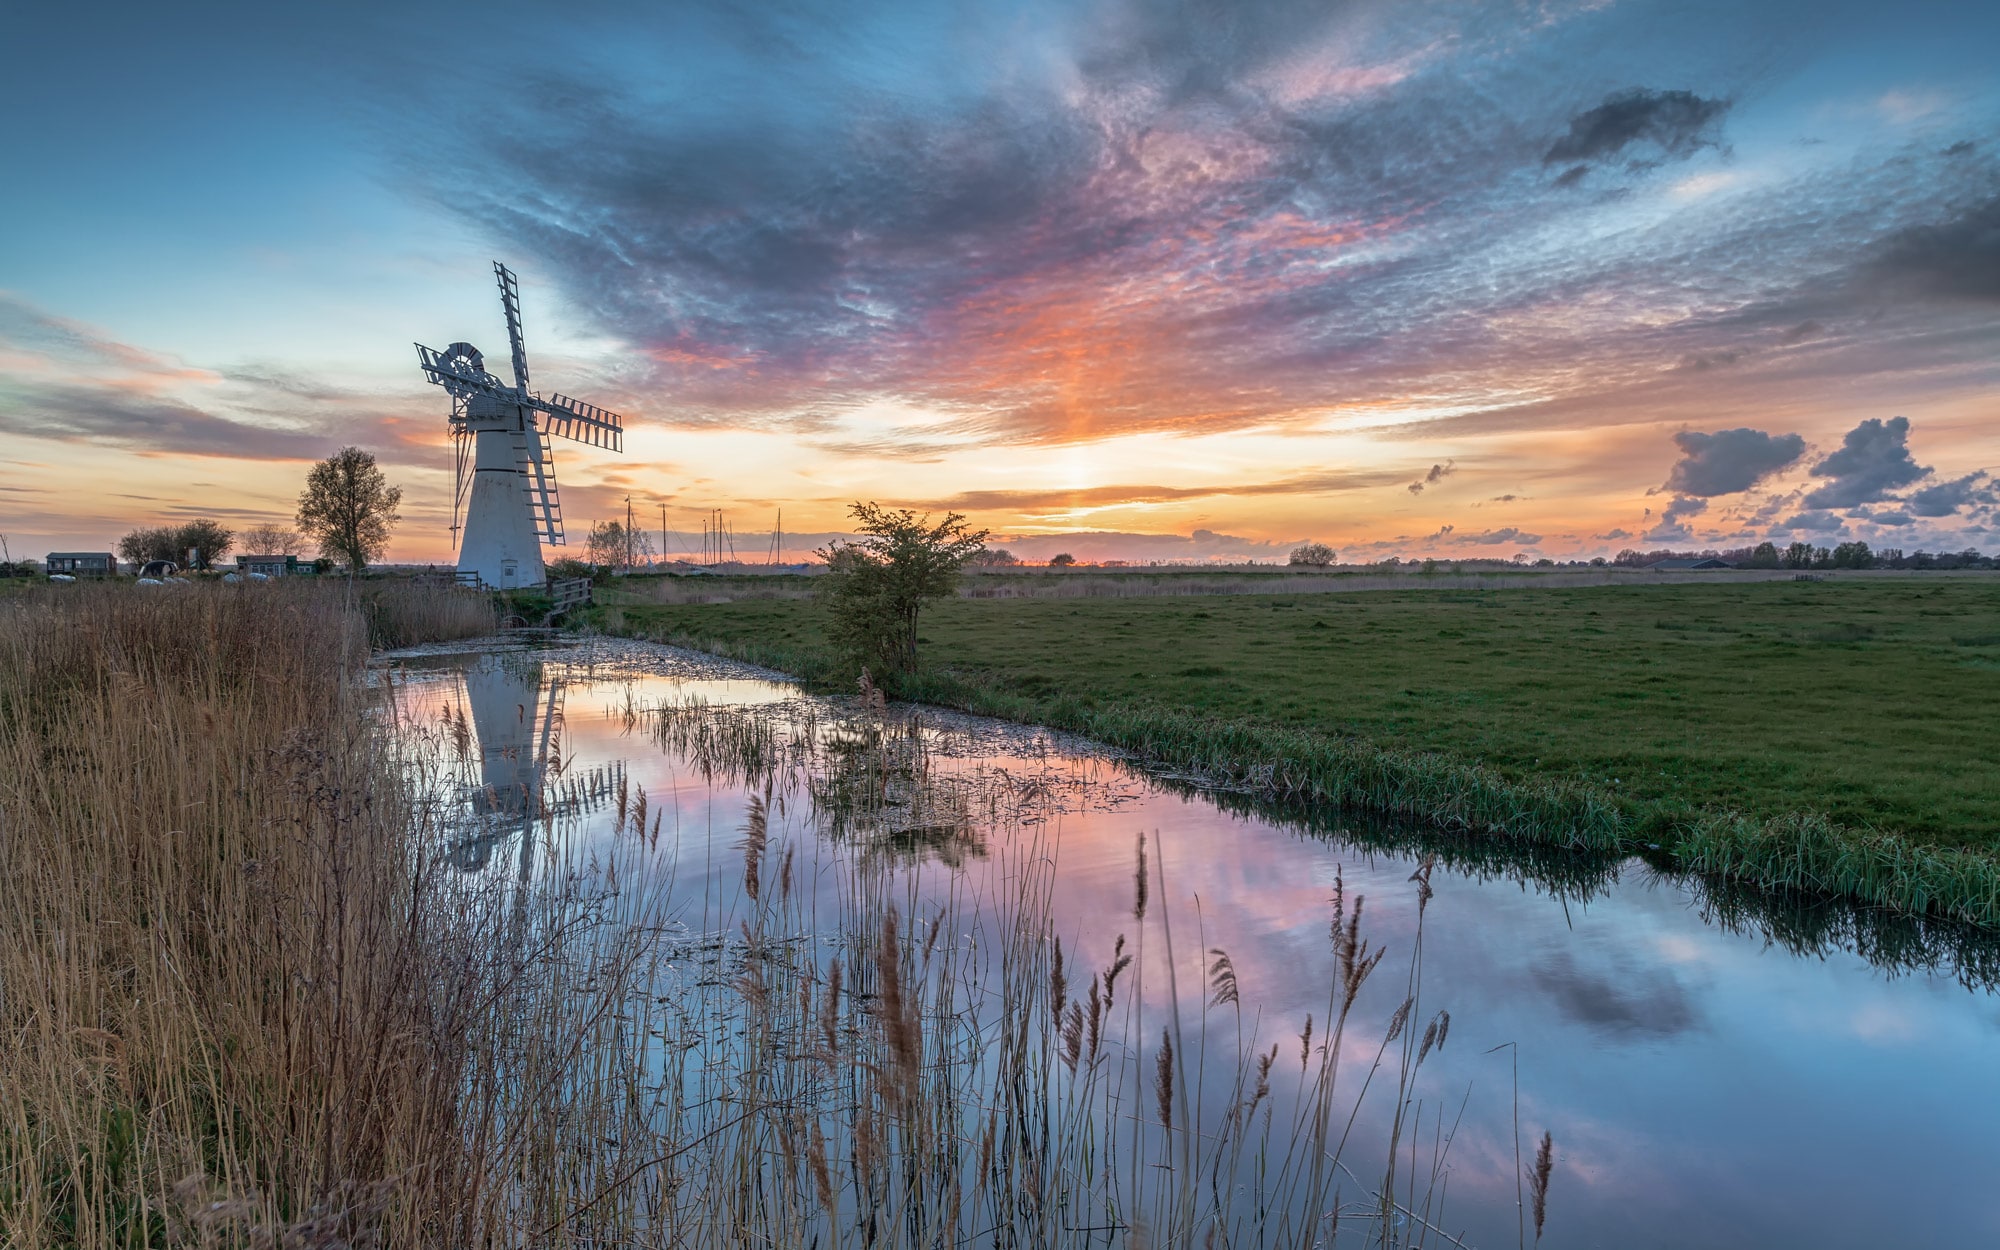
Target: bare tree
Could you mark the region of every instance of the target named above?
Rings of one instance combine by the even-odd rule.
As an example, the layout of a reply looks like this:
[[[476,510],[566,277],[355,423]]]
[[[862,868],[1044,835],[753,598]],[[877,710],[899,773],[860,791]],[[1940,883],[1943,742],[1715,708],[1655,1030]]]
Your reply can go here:
[[[628,568],[650,562],[654,553],[650,533],[635,524],[629,529],[617,520],[594,523],[586,541],[589,563],[605,568]]]
[[[386,549],[392,527],[400,520],[397,514],[402,489],[388,485],[373,456],[360,448],[348,447],[314,466],[299,499],[298,525],[316,541],[322,553],[343,560],[353,572],[360,572]]]
[[[291,526],[279,524],[263,524],[244,531],[240,537],[240,545],[246,554],[297,556],[304,554],[306,549],[306,539]]]

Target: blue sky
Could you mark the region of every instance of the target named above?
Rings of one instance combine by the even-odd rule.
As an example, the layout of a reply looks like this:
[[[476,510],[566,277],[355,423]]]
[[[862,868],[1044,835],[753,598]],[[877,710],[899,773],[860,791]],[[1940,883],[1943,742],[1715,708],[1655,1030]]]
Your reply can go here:
[[[1030,552],[1067,545],[1103,558],[1271,556],[1308,537],[1352,555],[1606,554],[1624,545],[1733,546],[1764,538],[1992,548],[2000,350],[2000,16],[1979,5],[1269,4],[676,5],[11,8],[0,34],[19,53],[0,131],[0,390],[0,527],[17,546],[104,546],[132,524],[199,513],[246,525],[286,516],[306,460],[352,441],[375,450],[409,492],[397,557],[447,556],[450,460],[440,396],[417,377],[410,341],[501,343],[488,266],[498,256],[520,271],[537,382],[628,414],[627,455],[558,451],[572,524],[635,505],[686,517],[722,505],[748,530],[782,505],[794,533],[832,531],[851,498],[965,509]]]

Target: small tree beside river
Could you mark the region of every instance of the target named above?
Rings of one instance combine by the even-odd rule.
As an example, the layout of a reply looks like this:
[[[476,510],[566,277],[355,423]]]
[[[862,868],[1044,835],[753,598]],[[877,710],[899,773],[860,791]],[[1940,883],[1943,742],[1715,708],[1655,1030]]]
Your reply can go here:
[[[911,511],[857,502],[850,507],[860,539],[830,544],[817,552],[829,569],[818,590],[830,616],[829,640],[858,659],[865,669],[881,673],[912,671],[917,664],[918,619],[924,603],[952,594],[961,569],[982,551],[990,530],[971,531],[963,515],[951,513],[935,524]]]

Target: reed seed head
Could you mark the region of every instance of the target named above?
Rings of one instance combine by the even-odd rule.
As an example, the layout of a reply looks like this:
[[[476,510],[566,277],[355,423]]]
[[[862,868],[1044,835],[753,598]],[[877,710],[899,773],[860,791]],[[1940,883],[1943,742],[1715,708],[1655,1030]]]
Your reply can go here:
[[[1405,997],[1392,1017],[1385,1039],[1385,1043],[1393,1043],[1401,1034],[1408,1021],[1414,1003],[1413,999]]]
[[[745,894],[755,903],[760,897],[760,868],[768,837],[766,809],[762,796],[753,794],[750,798],[749,812],[743,845],[745,858],[744,877]],[[623,802],[623,781],[621,777],[621,811]]]
[[[1233,964],[1224,950],[1216,948],[1210,950],[1213,961],[1210,968],[1211,1006],[1239,1005],[1239,986]]]
[[[1087,1057],[1094,1062],[1100,1053],[1104,1015],[1108,1005],[1108,998],[1101,993],[1099,978],[1093,976],[1088,995],[1089,1010],[1086,1017]]]
[[[1054,946],[1049,985],[1049,1009],[1053,1020],[1060,1021],[1066,1000],[1067,988],[1062,941],[1058,936],[1054,942]]]
[[[1133,915],[1136,921],[1143,921],[1147,910],[1149,885],[1146,850],[1146,835],[1142,832],[1138,837],[1135,876],[1135,898]]]
[[[1552,1148],[1552,1134],[1545,1131],[1537,1153],[1530,1184],[1536,1242],[1541,1241],[1546,1215],[1546,1202],[1553,1161]]]

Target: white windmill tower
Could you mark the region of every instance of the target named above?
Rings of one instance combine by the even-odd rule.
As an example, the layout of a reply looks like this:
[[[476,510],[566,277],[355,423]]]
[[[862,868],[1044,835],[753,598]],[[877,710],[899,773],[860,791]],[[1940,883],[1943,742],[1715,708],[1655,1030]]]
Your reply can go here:
[[[484,370],[482,354],[467,342],[455,342],[441,353],[417,343],[421,367],[428,380],[445,388],[452,398],[450,422],[455,446],[454,540],[465,517],[457,567],[460,574],[475,573],[483,584],[501,589],[540,584],[546,579],[540,545],[564,545],[561,512],[548,437],[557,436],[622,453],[622,418],[616,414],[557,394],[547,398],[531,391],[520,322],[517,279],[503,264],[493,263],[507,321],[515,382],[510,386]]]

